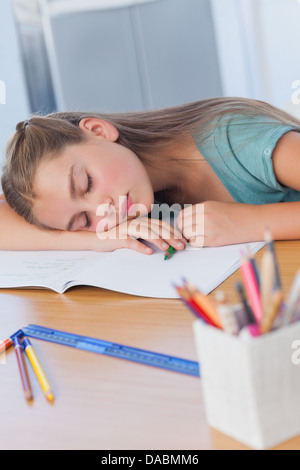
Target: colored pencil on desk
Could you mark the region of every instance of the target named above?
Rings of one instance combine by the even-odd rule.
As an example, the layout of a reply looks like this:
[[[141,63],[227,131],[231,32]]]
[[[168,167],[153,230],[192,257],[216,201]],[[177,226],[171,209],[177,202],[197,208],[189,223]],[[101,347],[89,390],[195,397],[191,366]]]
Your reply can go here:
[[[19,337],[20,338],[24,336],[22,330],[17,330],[12,336],[8,338],[4,341],[0,343],[0,354],[4,353],[6,351],[12,346],[14,345],[13,340],[15,337]]]
[[[255,316],[257,323],[259,324],[263,315],[263,312],[261,300],[259,288],[254,270],[252,265],[248,258],[243,255],[241,260],[241,264],[240,268],[245,288],[249,299],[250,305]]]
[[[11,338],[9,338],[4,341],[0,343],[0,354],[4,353],[6,351],[13,345],[13,342]]]
[[[23,352],[23,348],[20,337],[16,337],[13,341],[15,351],[19,370],[24,393],[26,400],[32,400],[33,397],[30,382],[28,376],[26,365]]]
[[[34,350],[29,339],[26,336],[23,341],[25,352],[30,362],[35,373],[39,383],[48,401],[53,402],[54,400],[54,395],[51,386],[47,377]]]

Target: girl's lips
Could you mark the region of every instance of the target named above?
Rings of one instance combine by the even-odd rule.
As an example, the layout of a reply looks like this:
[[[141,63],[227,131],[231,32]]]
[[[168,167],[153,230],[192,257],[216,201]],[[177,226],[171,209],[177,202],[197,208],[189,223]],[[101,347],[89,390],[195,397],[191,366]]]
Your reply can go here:
[[[131,207],[133,204],[133,202],[130,196],[129,195],[128,193],[127,198],[127,215],[129,215],[129,211]]]
[[[125,198],[123,204],[122,202],[121,212],[121,216],[123,220],[126,216],[127,216],[131,206],[133,205],[133,202],[128,193],[127,195],[123,197]]]
[[[123,201],[121,206],[120,215],[120,216],[123,221],[125,217],[127,212],[127,196],[122,196]]]

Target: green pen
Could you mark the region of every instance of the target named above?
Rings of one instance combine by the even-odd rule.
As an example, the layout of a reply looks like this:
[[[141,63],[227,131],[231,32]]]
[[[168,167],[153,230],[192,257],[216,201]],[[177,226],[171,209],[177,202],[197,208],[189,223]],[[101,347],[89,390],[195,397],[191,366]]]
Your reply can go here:
[[[166,252],[165,253],[164,260],[170,259],[173,255],[175,253],[176,249],[171,246],[170,246]]]

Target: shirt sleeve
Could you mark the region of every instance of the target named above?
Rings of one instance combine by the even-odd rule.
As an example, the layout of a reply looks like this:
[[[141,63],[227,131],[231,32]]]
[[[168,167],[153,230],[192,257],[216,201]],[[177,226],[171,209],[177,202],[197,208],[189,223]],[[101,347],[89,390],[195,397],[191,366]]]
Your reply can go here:
[[[249,116],[237,114],[227,114],[218,119],[213,132],[206,136],[197,144],[200,151],[209,163],[221,181],[230,193],[236,202],[259,204],[278,202],[292,198],[296,200],[300,200],[300,193],[296,192],[291,193],[291,189],[281,185],[276,179],[273,167],[272,155],[278,141],[286,133],[290,131],[300,131],[296,126],[283,124],[273,118],[260,115]]]
[[[282,192],[282,200],[289,188],[281,185],[276,179],[273,166],[272,155],[278,141],[286,132],[297,130],[296,126],[288,125],[284,125],[278,121],[264,116],[242,116],[234,115],[227,118],[221,125],[226,127],[227,141],[227,149],[230,149],[226,156],[226,145],[221,149],[222,153],[222,157],[224,161],[228,158],[232,161],[232,167],[234,167],[237,175],[246,185],[250,184],[255,188],[271,192],[275,191],[279,196]]]
[[[294,127],[281,124],[268,131],[266,136],[262,143],[261,154],[264,171],[267,180],[270,186],[275,189],[284,191],[288,188],[281,185],[277,180],[274,171],[272,156],[274,150],[278,142],[282,136],[288,132],[298,130]]]
[[[284,125],[279,122],[263,116],[258,116],[254,118],[243,116],[241,120],[232,119],[228,124],[228,137],[234,154],[237,159],[249,173],[275,190],[285,190],[285,187],[281,186],[276,179],[273,167],[272,155],[276,145],[280,138],[286,133],[295,129],[295,127],[288,125]]]

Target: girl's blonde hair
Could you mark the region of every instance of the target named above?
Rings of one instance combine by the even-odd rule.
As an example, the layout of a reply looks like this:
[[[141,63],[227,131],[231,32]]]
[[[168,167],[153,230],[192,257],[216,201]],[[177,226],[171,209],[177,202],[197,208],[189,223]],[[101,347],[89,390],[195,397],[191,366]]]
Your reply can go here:
[[[3,170],[1,182],[3,191],[7,202],[16,212],[30,223],[43,227],[35,217],[33,209],[33,202],[36,197],[33,188],[34,178],[38,167],[41,162],[58,156],[67,146],[82,143],[86,140],[85,134],[81,131],[79,124],[82,119],[89,117],[96,117],[104,120],[114,125],[119,133],[118,143],[132,150],[140,159],[151,163],[151,156],[161,148],[171,144],[187,135],[197,135],[198,139],[214,127],[219,117],[225,114],[242,114],[250,117],[259,115],[269,117],[271,121],[294,126],[300,129],[300,121],[287,113],[264,102],[242,98],[225,98],[208,99],[165,109],[137,112],[107,114],[90,112],[63,112],[55,113],[45,116],[35,116],[28,120],[17,124],[15,133],[7,145],[6,160]]]

